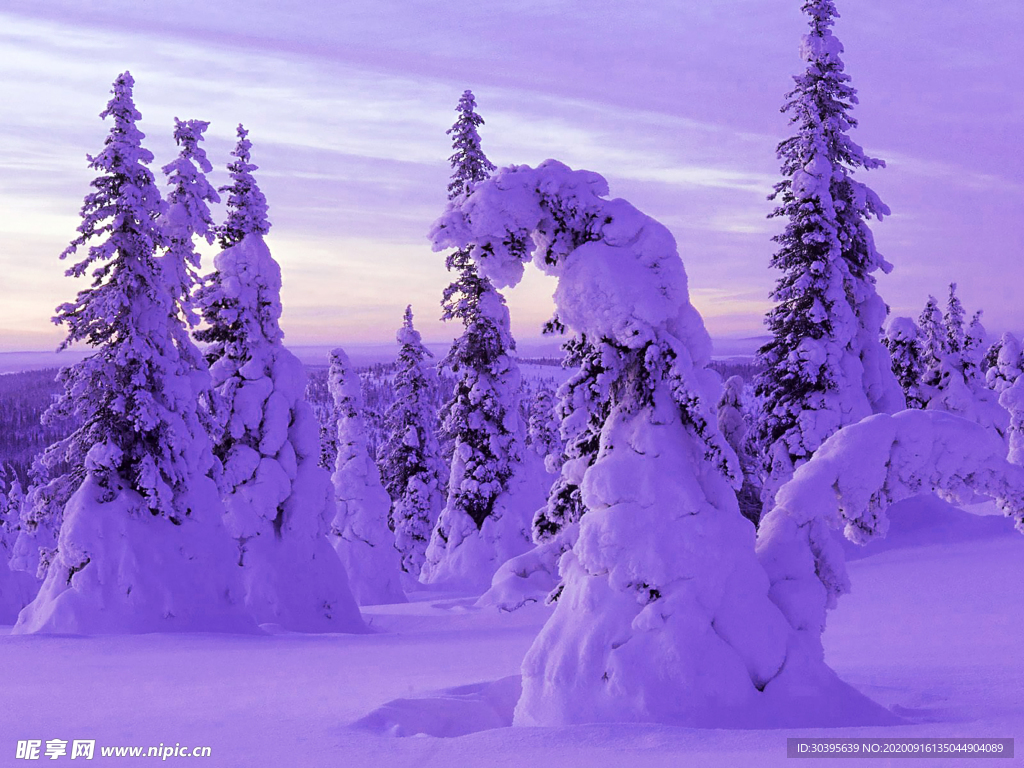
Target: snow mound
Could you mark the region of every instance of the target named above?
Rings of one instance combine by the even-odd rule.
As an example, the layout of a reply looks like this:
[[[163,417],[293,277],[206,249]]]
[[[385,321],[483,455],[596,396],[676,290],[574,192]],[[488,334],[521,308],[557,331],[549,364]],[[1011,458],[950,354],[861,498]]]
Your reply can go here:
[[[495,681],[462,686],[441,691],[434,695],[421,698],[400,698],[387,703],[354,723],[352,727],[383,734],[405,737],[423,734],[436,737],[457,737],[481,731],[512,726],[513,710],[521,692],[521,680],[519,676],[512,676]]]
[[[513,611],[529,603],[542,602],[556,589],[560,582],[558,564],[562,554],[571,549],[578,533],[578,526],[571,524],[554,537],[511,559],[502,564],[492,578],[491,586],[475,604],[480,607],[493,606],[502,611]]]
[[[39,582],[31,575],[25,572],[11,569],[8,565],[8,554],[4,548],[0,546],[0,624],[13,624],[22,608],[29,604],[39,590]]]
[[[91,473],[68,503],[59,536],[59,549],[40,590],[38,597],[22,611],[12,633],[109,634],[156,632],[257,632],[256,626],[247,612],[231,541],[220,522],[220,505],[215,484],[208,478],[196,478],[192,492],[192,514],[176,525],[164,518],[153,519],[139,494],[116,486],[116,478],[104,485]]]

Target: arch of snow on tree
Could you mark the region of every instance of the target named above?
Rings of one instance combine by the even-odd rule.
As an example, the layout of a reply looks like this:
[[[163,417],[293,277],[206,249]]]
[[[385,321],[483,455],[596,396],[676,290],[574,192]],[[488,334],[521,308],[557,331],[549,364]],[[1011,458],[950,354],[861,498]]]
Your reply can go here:
[[[580,485],[585,509],[576,543],[559,562],[563,585],[554,612],[523,661],[523,692],[515,711],[516,725],[545,725],[597,722],[654,721],[702,727],[760,727],[862,725],[892,722],[892,715],[838,679],[825,664],[819,645],[808,644],[769,596],[770,582],[755,553],[755,529],[740,515],[735,492],[740,476],[736,455],[719,432],[713,412],[718,386],[716,375],[706,368],[712,347],[700,315],[689,301],[686,273],[668,229],[622,199],[607,199],[608,183],[599,175],[550,160],[537,167],[507,167],[453,200],[429,232],[435,250],[468,247],[482,274],[500,288],[517,284],[530,260],[559,281],[554,296],[559,320],[574,332],[606,347],[601,363],[610,399],[597,456]]]
[[[783,611],[791,625],[820,653],[826,613],[850,587],[843,550],[834,532],[842,529],[847,539],[863,544],[875,537],[884,537],[889,527],[887,511],[891,505],[922,492],[933,492],[956,504],[970,503],[977,494],[995,499],[997,505],[1024,534],[1024,468],[1008,460],[1005,442],[983,425],[944,411],[914,409],[892,414],[877,414],[844,428],[829,438],[777,493],[776,505],[760,524],[757,553],[771,581],[771,598]]]

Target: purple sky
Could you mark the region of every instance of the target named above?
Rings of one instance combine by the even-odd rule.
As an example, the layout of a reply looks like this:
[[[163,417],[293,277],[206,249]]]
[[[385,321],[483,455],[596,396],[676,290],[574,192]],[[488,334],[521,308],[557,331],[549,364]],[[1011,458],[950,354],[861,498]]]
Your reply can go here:
[[[714,336],[758,336],[775,275],[767,267],[780,222],[766,220],[766,195],[778,177],[774,146],[789,130],[778,108],[801,64],[797,51],[805,26],[798,0],[716,0],[710,3],[504,0],[319,3],[302,8],[277,2],[7,0],[0,15],[0,95],[6,116],[0,127],[0,242],[6,290],[0,309],[0,349],[50,349],[62,336],[48,318],[85,283],[64,278],[57,256],[71,239],[91,177],[83,155],[98,151],[109,127],[98,119],[116,74],[130,68],[155,171],[173,156],[173,116],[211,120],[207,149],[221,184],[238,121],[246,123],[274,227],[268,241],[284,272],[284,328],[292,345],[389,340],[410,302],[426,338],[443,339],[459,332],[438,322],[440,293],[448,281],[441,254],[432,254],[424,234],[444,206],[453,109],[463,88],[474,89],[482,116],[484,149],[496,165],[539,163],[548,157],[605,174],[614,196],[623,196],[673,230],[689,275],[692,297]],[[862,99],[854,139],[890,166],[865,176],[895,213],[874,228],[879,249],[897,268],[878,285],[895,313],[917,315],[930,292],[941,296],[954,280],[969,312],[983,307],[989,333],[1024,330],[1016,291],[1024,281],[1024,155],[1018,147],[1024,121],[1024,60],[1017,34],[1024,24],[1021,0],[990,0],[967,4],[945,0],[841,0],[837,34],[846,46],[845,62]],[[508,296],[516,335],[531,338],[550,314],[553,285],[535,270]]]

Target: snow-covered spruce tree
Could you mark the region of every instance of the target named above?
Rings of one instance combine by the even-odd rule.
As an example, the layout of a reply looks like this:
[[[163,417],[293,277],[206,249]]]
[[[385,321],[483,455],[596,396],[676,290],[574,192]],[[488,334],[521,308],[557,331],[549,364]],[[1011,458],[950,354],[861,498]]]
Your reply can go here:
[[[510,328],[510,318],[504,299],[487,278],[479,274],[466,249],[457,249],[447,257],[446,268],[458,276],[445,290],[442,302],[443,320],[460,320],[465,328],[441,364],[456,376],[454,395],[441,409],[442,437],[453,446],[447,500],[431,536],[421,579],[426,583],[455,582],[487,585],[499,564],[528,548],[527,521],[508,501],[514,477],[524,464],[525,425],[520,412],[521,375],[512,353],[515,347]],[[449,158],[453,171],[448,190],[449,200],[461,198],[495,168],[483,154],[477,129],[484,121],[475,111],[474,94],[466,90],[457,105],[458,119],[448,132],[453,138],[453,155]]]
[[[20,519],[18,534],[13,546],[10,564],[13,569],[26,572],[38,580],[45,578],[46,572],[57,553],[57,539],[65,506],[84,478],[84,467],[65,466],[63,445],[59,443],[49,447],[34,460],[30,472],[30,484],[20,507]],[[48,419],[49,411],[42,416],[45,423]]]
[[[92,285],[58,308],[55,321],[69,328],[63,348],[82,342],[94,348],[92,355],[60,372],[65,391],[54,407],[59,413],[76,415],[81,425],[53,451],[84,478],[65,506],[56,553],[37,598],[22,611],[14,631],[87,633],[186,630],[239,630],[253,626],[243,607],[230,540],[223,528],[221,503],[211,473],[214,463],[210,440],[198,414],[197,400],[209,383],[209,374],[195,365],[198,356],[182,323],[183,291],[167,263],[173,256],[158,257],[158,250],[168,242],[160,223],[166,209],[148,166],[154,156],[141,146],[143,135],[135,123],[141,118],[132,100],[133,79],[127,71],[115,80],[112,98],[100,116],[114,121],[101,154],[89,158],[90,167],[100,172],[84,202],[79,234],[61,256],[67,258],[86,245],[89,253],[66,271],[75,278],[91,272]]]
[[[921,360],[925,371],[937,368],[945,356],[947,347],[947,337],[944,321],[937,301],[934,296],[929,295],[926,305],[918,319],[921,354]]]
[[[853,178],[854,170],[884,167],[883,161],[868,157],[847,133],[858,124],[850,113],[858,99],[840,57],[844,48],[830,30],[838,14],[833,0],[805,0],[802,7],[810,22],[810,32],[802,38],[801,54],[807,65],[782,110],[789,114],[797,133],[779,144],[777,151],[784,177],[770,197],[779,203],[771,216],[787,219],[785,230],[773,239],[780,245],[770,263],[783,273],[771,295],[776,304],[766,318],[773,338],[758,352],[762,371],[755,384],[761,406],[751,438],[767,475],[763,501],[769,510],[776,490],[836,430],[876,412],[891,412],[904,408],[903,396],[891,370],[889,354],[879,339],[887,308],[876,292],[874,271],[892,269],[875,247],[868,221],[889,214],[889,209],[870,188]]]
[[[950,291],[946,313],[940,316],[937,303],[931,296],[919,320],[922,326],[923,372],[921,379],[920,397],[927,409],[948,411],[978,423],[1001,436],[1006,435],[1010,417],[998,401],[998,394],[987,387],[981,371],[980,351],[983,347],[985,332],[980,322],[980,313],[976,313],[969,328],[965,330],[963,321],[965,314],[954,284],[950,284]]]
[[[20,526],[20,511],[24,498],[24,494],[20,480],[9,466],[5,466],[0,469],[0,623],[13,624],[22,608],[29,603],[39,587],[39,583],[32,575],[10,565]]]
[[[331,351],[328,384],[335,406],[337,455],[332,477],[336,507],[336,512],[330,530],[330,540],[346,568],[353,593],[360,605],[388,604],[407,601],[400,582],[400,558],[389,523],[391,500],[381,483],[379,471],[368,453],[366,431],[362,415],[362,398],[360,377],[341,348]]]
[[[744,403],[745,381],[739,376],[731,376],[724,384],[723,392],[717,404],[717,415],[719,428],[739,459],[744,482],[738,494],[738,500],[741,513],[757,526],[761,514],[760,489],[757,484],[757,473],[754,459],[747,450],[748,419]]]
[[[886,325],[884,342],[891,355],[893,371],[903,391],[908,408],[923,408],[927,401],[923,393],[922,384],[925,369],[920,339],[921,331],[912,319],[904,317],[891,317]]]
[[[513,721],[520,725],[645,721],[704,727],[741,727],[886,722],[890,715],[838,680],[820,656],[807,655],[793,642],[797,633],[768,595],[768,579],[754,552],[754,528],[739,513],[735,490],[739,485],[738,461],[717,427],[714,410],[719,378],[709,368],[711,343],[700,317],[689,301],[686,274],[669,230],[621,199],[609,200],[604,178],[548,160],[536,169],[524,166],[503,169],[464,198],[453,200],[430,232],[435,249],[469,246],[480,270],[499,287],[518,283],[529,260],[559,279],[554,297],[560,319],[603,357],[598,386],[608,393],[608,413],[600,427],[596,457],[582,475],[578,539],[559,564],[564,586],[553,613],[523,661],[523,691]]]
[[[990,347],[982,365],[985,375],[986,386],[997,393],[1001,393],[1010,387],[1024,371],[1024,360],[1020,343],[1012,333],[1007,332],[995,343]]]
[[[394,384],[395,399],[385,415],[385,438],[379,446],[376,457],[384,485],[392,501],[390,526],[395,534],[396,546],[400,553],[402,570],[418,578],[424,565],[425,555],[432,530],[441,510],[443,495],[442,469],[435,429],[436,411],[432,405],[431,391],[435,384],[434,372],[426,361],[433,355],[423,346],[420,334],[414,327],[411,307],[406,307],[403,324],[396,336],[399,348]]]
[[[217,191],[228,193],[227,202],[228,214],[225,222],[218,229],[219,242],[222,249],[226,249],[238,244],[249,234],[267,235],[272,225],[267,217],[268,211],[266,199],[252,174],[259,168],[251,162],[251,143],[248,138],[248,130],[240,123],[237,127],[237,144],[231,155],[236,159],[226,166],[232,182]]]
[[[966,337],[965,332],[965,311],[959,298],[956,294],[956,283],[950,283],[947,301],[946,310],[943,316],[943,321],[946,333],[945,351],[947,355],[953,355],[960,356],[964,350]]]
[[[162,169],[171,188],[168,197],[168,212],[162,224],[167,246],[166,252],[161,261],[169,284],[176,293],[175,297],[183,311],[185,321],[191,326],[199,325],[200,318],[194,307],[193,295],[201,280],[199,275],[200,257],[195,246],[196,236],[212,244],[215,238],[215,227],[208,204],[220,202],[220,198],[206,177],[213,169],[203,148],[198,145],[210,123],[198,120],[183,121],[175,117],[174,139],[181,149],[178,157]],[[194,345],[189,345],[190,349],[198,351]]]
[[[983,310],[978,310],[974,314],[965,332],[964,353],[964,366],[965,376],[972,381],[984,381],[986,371],[983,366],[988,335],[981,321]]]
[[[530,407],[527,428],[527,442],[531,450],[543,461],[548,472],[555,473],[559,471],[563,446],[560,434],[560,421],[556,409],[557,402],[554,391],[545,383],[541,382],[537,387]]]
[[[213,380],[213,413],[218,435],[214,451],[223,463],[222,487],[226,525],[235,542],[233,560],[241,569],[247,608],[260,624],[275,624],[294,631],[364,631],[364,627],[343,566],[326,537],[335,508],[329,473],[318,465],[320,446],[317,420],[304,398],[305,374],[300,362],[283,344],[283,333],[279,325],[281,273],[262,236],[270,229],[265,200],[252,174],[247,133],[240,125],[236,161],[230,165],[232,184],[220,190],[227,193],[228,217],[219,234],[224,249],[215,257],[214,271],[199,292],[198,301],[206,326],[195,337],[209,344],[206,354]]]

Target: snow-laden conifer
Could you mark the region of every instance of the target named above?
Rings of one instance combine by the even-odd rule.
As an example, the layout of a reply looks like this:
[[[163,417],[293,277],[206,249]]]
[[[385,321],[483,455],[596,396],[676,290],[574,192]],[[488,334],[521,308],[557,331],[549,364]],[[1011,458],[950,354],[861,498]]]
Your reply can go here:
[[[228,189],[229,222],[220,230],[220,241],[228,246],[215,257],[213,273],[200,291],[199,302],[206,325],[195,337],[210,344],[205,353],[212,373],[214,416],[218,434],[215,450],[223,464],[222,486],[226,524],[235,542],[234,562],[241,567],[247,607],[259,623],[275,624],[296,631],[360,631],[364,628],[343,567],[325,536],[335,511],[329,472],[319,466],[320,443],[317,420],[304,398],[305,373],[299,360],[284,346],[280,318],[281,271],[262,236],[269,230],[265,201],[251,173],[256,167],[249,159],[250,144],[242,127],[232,169],[233,184]]]
[[[185,291],[158,251],[169,243],[161,222],[167,210],[148,167],[153,159],[136,124],[140,117],[132,98],[133,79],[127,71],[114,82],[113,97],[100,115],[113,121],[102,152],[88,161],[99,173],[82,208],[79,235],[61,255],[65,259],[87,246],[89,251],[66,271],[70,277],[91,274],[92,282],[74,301],[59,306],[55,320],[69,329],[62,348],[81,342],[95,349],[88,357],[60,373],[65,392],[54,406],[56,413],[76,416],[81,426],[48,454],[55,464],[63,460],[81,481],[64,509],[56,550],[38,597],[21,613],[15,632],[113,632],[239,629],[252,625],[243,610],[229,539],[222,525],[222,507],[211,475],[214,463],[210,440],[198,413],[197,401],[210,382],[183,325]]]
[[[38,589],[39,583],[32,575],[12,566],[11,562],[20,527],[20,512],[24,499],[24,492],[20,481],[9,466],[0,467],[0,623],[13,624],[22,608],[29,603]]]
[[[391,500],[381,484],[379,471],[368,453],[366,431],[362,413],[362,398],[360,380],[343,349],[331,351],[328,384],[334,403],[337,455],[332,477],[336,507],[336,512],[330,528],[330,539],[346,568],[350,586],[359,605],[387,604],[407,601],[400,582],[400,558],[389,523]]]
[[[223,250],[238,244],[249,234],[267,235],[271,226],[268,217],[268,206],[265,198],[252,174],[259,167],[251,162],[251,142],[248,138],[248,130],[240,123],[237,127],[237,144],[231,154],[235,159],[227,167],[231,180],[230,184],[220,187],[218,192],[227,193],[226,203],[228,212],[226,220],[218,229],[219,243]]]
[[[423,344],[419,332],[414,329],[411,307],[406,307],[403,323],[396,336],[399,351],[394,382],[395,399],[385,415],[385,438],[378,448],[377,461],[384,485],[392,501],[391,523],[403,570],[416,578],[421,574],[431,533],[443,503],[443,481],[435,425],[438,417],[432,403],[432,391],[436,384],[434,371],[427,361],[432,355]]]
[[[884,167],[883,161],[867,156],[847,133],[858,125],[850,110],[859,101],[840,57],[844,48],[831,29],[838,14],[833,0],[805,0],[802,7],[810,22],[810,32],[802,38],[801,54],[807,65],[783,106],[797,132],[777,146],[784,177],[770,197],[779,203],[771,216],[786,219],[785,231],[774,238],[779,246],[770,263],[783,272],[771,295],[776,303],[766,319],[773,338],[758,353],[763,369],[756,384],[760,407],[753,438],[767,473],[764,502],[769,509],[776,489],[836,430],[875,412],[890,412],[904,408],[902,395],[891,371],[889,356],[879,337],[887,308],[876,292],[874,272],[892,269],[876,249],[868,221],[889,214],[889,209],[869,187],[854,178],[854,171]]]
[[[922,408],[928,402],[923,392],[923,380],[925,369],[921,341],[921,331],[912,319],[904,317],[891,317],[886,325],[884,342],[890,353],[893,371],[903,391],[908,408]]]
[[[510,317],[503,297],[486,277],[480,275],[467,249],[457,249],[447,256],[447,268],[457,276],[442,295],[443,320],[460,320],[466,329],[455,342],[442,364],[456,376],[454,394],[442,409],[442,430],[445,441],[453,446],[446,504],[431,537],[422,576],[425,582],[454,581],[488,583],[499,563],[526,548],[528,541],[512,529],[508,536],[520,539],[494,543],[502,536],[484,527],[507,526],[513,521],[501,521],[513,477],[523,465],[525,427],[520,412],[521,375],[512,353],[515,347],[510,328]],[[476,112],[472,91],[465,91],[457,106],[458,120],[448,132],[453,138],[453,155],[449,158],[453,171],[448,190],[450,200],[462,197],[495,169],[483,153],[477,129],[484,121]]]
[[[918,323],[920,330],[919,336],[922,362],[925,371],[937,368],[945,356],[948,342],[946,329],[941,311],[934,296],[929,295],[926,305],[919,316]]]
[[[783,725],[891,721],[890,715],[839,681],[819,656],[804,653],[783,613],[768,597],[768,580],[754,553],[754,528],[741,515],[735,498],[740,476],[737,459],[715,423],[718,376],[707,368],[712,345],[698,313],[689,302],[686,273],[669,230],[621,199],[609,200],[607,183],[599,175],[548,161],[537,168],[517,166],[501,170],[465,198],[454,200],[430,232],[435,249],[468,246],[481,271],[499,286],[515,285],[530,260],[559,281],[554,295],[559,318],[597,354],[604,372],[596,377],[597,402],[606,391],[608,411],[597,433],[597,452],[579,484],[584,512],[579,518],[576,541],[558,563],[564,586],[553,613],[525,658],[514,722],[521,725],[651,721],[706,727],[760,723]]]
[[[63,456],[63,446],[59,443],[49,447],[34,459],[29,475],[30,483],[20,506],[20,519],[17,536],[13,544],[10,564],[13,569],[27,573],[39,580],[43,579],[57,552],[57,540],[65,506],[84,478],[84,468],[66,467],[60,457]],[[43,421],[47,421],[48,415],[44,412]]]
[[[748,418],[744,401],[745,381],[739,376],[733,376],[725,381],[723,391],[718,403],[717,410],[718,426],[726,440],[736,453],[739,460],[743,478],[743,483],[737,496],[741,513],[757,526],[761,514],[760,489],[757,483],[757,470],[754,459],[747,450]]]
[[[964,328],[965,313],[956,291],[956,283],[950,285],[946,314],[940,315],[937,302],[931,296],[920,318],[921,327],[923,371],[918,395],[927,409],[948,411],[978,423],[1001,436],[1005,436],[1010,416],[998,403],[998,394],[987,386],[981,371],[980,353],[984,343],[985,331],[980,322],[980,312],[975,314],[969,328]]]
[[[1001,393],[1010,387],[1024,371],[1024,358],[1019,340],[1012,333],[1006,332],[1000,339],[991,346],[987,353],[983,364],[986,386],[997,393]]]
[[[610,410],[611,396],[610,385],[615,379],[610,370],[615,363],[614,351],[604,343],[590,343],[584,333],[568,340],[563,346],[565,356],[563,365],[577,370],[558,390],[559,400],[556,411],[560,424],[560,434],[564,447],[558,462],[560,471],[549,492],[545,505],[536,512],[532,524],[532,538],[537,545],[554,540],[579,521],[585,510],[580,488],[584,474],[597,457],[601,430]],[[571,536],[566,546],[571,546]]]
[[[973,381],[984,382],[986,371],[983,367],[988,335],[981,321],[983,310],[978,310],[974,314],[965,332],[964,350],[963,355],[965,376]]]
[[[211,203],[220,203],[220,197],[206,178],[213,168],[200,144],[210,123],[198,120],[183,121],[175,117],[174,139],[181,149],[178,157],[162,168],[171,189],[167,196],[168,210],[162,226],[167,246],[162,262],[167,280],[180,304],[187,323],[193,327],[200,322],[194,308],[193,291],[202,282],[199,275],[200,255],[196,250],[195,237],[212,244],[215,238],[215,227],[209,207]]]
[[[966,338],[965,325],[965,311],[961,301],[956,294],[957,283],[950,283],[945,313],[943,317],[943,321],[946,332],[945,352],[949,355],[959,355],[963,352]]]
[[[527,442],[531,450],[544,462],[547,471],[556,474],[559,470],[563,447],[560,435],[560,420],[556,411],[557,402],[555,394],[549,386],[542,382],[537,387],[530,405],[527,429]]]

